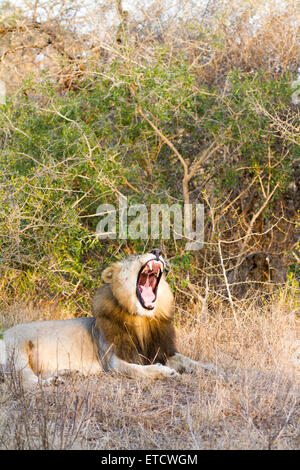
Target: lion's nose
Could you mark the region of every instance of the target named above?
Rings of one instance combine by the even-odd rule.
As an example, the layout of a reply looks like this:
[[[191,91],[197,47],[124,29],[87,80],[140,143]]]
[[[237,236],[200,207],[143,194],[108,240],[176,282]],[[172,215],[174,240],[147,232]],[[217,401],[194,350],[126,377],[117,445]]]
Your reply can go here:
[[[152,249],[150,253],[155,255],[156,259],[158,260],[161,254],[162,254],[161,250],[157,249]]]

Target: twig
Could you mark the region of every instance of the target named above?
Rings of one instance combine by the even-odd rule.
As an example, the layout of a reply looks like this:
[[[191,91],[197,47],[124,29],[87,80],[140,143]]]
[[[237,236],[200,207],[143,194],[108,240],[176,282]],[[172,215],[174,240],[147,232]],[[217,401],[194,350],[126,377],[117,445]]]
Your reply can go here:
[[[238,323],[231,294],[229,285],[227,277],[226,271],[223,260],[221,248],[221,243],[219,239],[218,244],[218,248],[221,264],[224,278],[228,297],[233,315],[236,326],[238,326]]]

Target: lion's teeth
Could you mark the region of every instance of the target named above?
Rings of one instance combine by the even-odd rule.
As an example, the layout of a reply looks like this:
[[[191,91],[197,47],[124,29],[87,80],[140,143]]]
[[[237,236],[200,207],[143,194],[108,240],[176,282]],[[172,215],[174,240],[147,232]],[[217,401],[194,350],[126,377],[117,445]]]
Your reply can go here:
[[[159,260],[160,261],[154,260],[152,260],[147,263],[142,272],[146,274],[154,273],[157,277],[159,276],[160,272],[163,272],[164,268],[163,263]]]

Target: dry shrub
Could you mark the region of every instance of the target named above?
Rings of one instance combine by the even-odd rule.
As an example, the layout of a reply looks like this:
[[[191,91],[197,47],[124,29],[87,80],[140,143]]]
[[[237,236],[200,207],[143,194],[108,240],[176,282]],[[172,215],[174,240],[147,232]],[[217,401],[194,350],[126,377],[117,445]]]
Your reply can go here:
[[[219,36],[220,46],[213,49],[209,59],[205,65],[200,64],[201,55],[197,60],[200,75],[203,80],[218,83],[224,83],[224,77],[231,70],[237,69],[252,73],[258,70],[264,70],[272,76],[280,75],[288,70],[296,72],[299,55],[299,45],[295,28],[296,10],[293,2],[289,2],[287,8],[280,11],[274,11],[272,1],[260,8],[260,3],[255,2],[252,8],[248,8],[247,2],[241,1],[238,6],[235,21],[227,9],[227,18],[216,24],[215,37]]]
[[[296,72],[299,54],[299,44],[297,36],[297,3],[292,0],[287,1],[282,6],[272,0],[263,3],[256,1],[239,0],[233,5],[227,0],[208,2],[206,6],[196,4],[190,1],[173,1],[171,5],[160,0],[149,3],[141,2],[126,13],[118,7],[123,2],[97,2],[97,6],[87,2],[87,9],[83,11],[81,2],[62,2],[59,11],[53,7],[53,1],[38,5],[35,1],[27,2],[22,9],[15,9],[11,6],[3,9],[0,15],[0,35],[2,42],[0,49],[0,74],[6,81],[9,92],[15,90],[23,79],[24,75],[40,75],[42,69],[57,81],[61,91],[72,89],[82,79],[100,65],[115,59],[151,62],[156,46],[163,45],[176,51],[180,50],[190,60],[191,66],[202,80],[207,83],[216,83],[223,86],[228,72],[235,69],[250,72],[262,69],[274,76],[288,71]]]

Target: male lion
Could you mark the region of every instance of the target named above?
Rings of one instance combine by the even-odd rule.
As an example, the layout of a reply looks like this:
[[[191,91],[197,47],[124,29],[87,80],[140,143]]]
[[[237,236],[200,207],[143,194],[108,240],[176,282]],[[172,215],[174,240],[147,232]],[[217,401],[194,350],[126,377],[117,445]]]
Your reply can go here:
[[[70,371],[78,371],[85,375],[102,373],[102,371],[115,370],[132,377],[146,377],[157,379],[176,376],[183,371],[191,372],[198,367],[212,368],[208,365],[201,364],[178,353],[175,344],[175,333],[172,321],[173,294],[164,277],[165,262],[159,250],[155,249],[145,255],[134,255],[105,269],[102,274],[104,285],[96,291],[92,304],[93,317],[51,321],[41,321],[17,325],[4,332],[4,339],[0,341],[0,361],[7,369],[11,364],[20,373],[25,383],[49,382]]]

